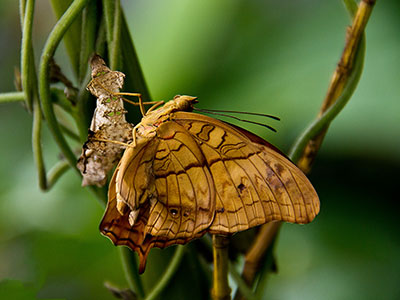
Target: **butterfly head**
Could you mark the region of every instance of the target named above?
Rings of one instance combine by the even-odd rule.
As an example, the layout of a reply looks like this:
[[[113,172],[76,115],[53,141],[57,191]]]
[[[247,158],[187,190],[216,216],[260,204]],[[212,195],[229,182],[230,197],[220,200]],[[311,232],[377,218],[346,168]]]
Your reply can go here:
[[[195,97],[184,95],[178,95],[173,98],[173,99],[174,104],[176,105],[176,109],[180,111],[192,111],[193,109],[194,104],[198,103],[197,97]]]

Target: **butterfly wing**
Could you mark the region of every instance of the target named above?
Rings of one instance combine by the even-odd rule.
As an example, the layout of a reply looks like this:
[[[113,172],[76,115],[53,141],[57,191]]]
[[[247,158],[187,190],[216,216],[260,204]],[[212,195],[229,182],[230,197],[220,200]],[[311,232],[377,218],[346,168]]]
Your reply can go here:
[[[313,187],[303,172],[281,153],[260,138],[242,129],[238,129],[224,122],[202,115],[185,112],[177,112],[170,116],[172,120],[185,128],[197,142],[204,156],[213,179],[216,192],[216,214],[209,230],[212,233],[231,233],[243,230],[272,221],[283,221],[299,223],[309,223],[319,211],[319,202],[318,197]]]
[[[208,228],[213,220],[215,207],[215,191],[212,178],[207,166],[205,158],[193,137],[181,126],[174,122],[165,122],[158,127],[157,132],[158,146],[154,158],[152,168],[157,198],[151,208],[149,219],[146,228],[147,232],[155,236],[163,236],[172,239],[181,238],[189,240],[204,234],[204,230]]]
[[[108,237],[117,245],[127,245],[132,249],[138,252],[143,270],[148,251],[155,246],[162,248],[174,244],[184,244],[195,238],[201,237],[212,223],[215,212],[215,191],[212,178],[203,155],[197,143],[189,133],[181,126],[174,122],[165,122],[158,127],[156,136],[145,138],[140,136],[135,147],[127,148],[110,182],[108,198],[108,205],[100,227],[101,232]],[[120,213],[117,208],[117,198],[130,207],[128,211]],[[129,221],[129,210],[138,212],[137,218],[131,227]]]
[[[164,248],[170,245],[177,244],[182,244],[186,243],[186,239],[176,239],[172,240],[165,237],[153,236],[146,232],[146,226],[148,223],[150,208],[150,202],[145,202],[138,217],[138,218],[133,226],[130,225],[129,220],[129,214],[120,214],[116,207],[116,176],[119,166],[118,166],[110,182],[108,194],[108,202],[106,210],[100,225],[100,229],[101,233],[111,239],[112,242],[116,245],[125,245],[138,253],[139,257],[139,273],[144,273],[147,257],[149,252],[152,247]]]

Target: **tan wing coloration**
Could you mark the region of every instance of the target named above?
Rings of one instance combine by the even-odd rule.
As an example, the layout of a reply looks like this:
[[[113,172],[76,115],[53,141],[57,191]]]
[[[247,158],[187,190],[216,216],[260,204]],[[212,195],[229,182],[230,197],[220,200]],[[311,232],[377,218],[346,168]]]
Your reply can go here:
[[[128,148],[115,171],[109,187],[109,200],[105,215],[100,226],[101,232],[107,236],[117,245],[127,245],[139,254],[142,272],[149,250],[155,246],[162,248],[174,244],[184,244],[195,238],[202,236],[210,226],[215,213],[215,192],[213,182],[204,157],[193,137],[179,124],[172,122],[161,123],[157,130],[157,136],[149,138],[139,138],[135,147]],[[117,209],[119,200],[127,207],[123,209]],[[137,211],[134,221],[129,216],[131,211]]]
[[[143,272],[149,250],[153,247],[163,248],[173,244],[183,244],[200,237],[207,232],[218,234],[227,234],[243,230],[272,221],[283,221],[299,223],[307,223],[313,220],[319,210],[319,202],[317,194],[305,175],[278,150],[264,140],[249,132],[240,128],[206,116],[187,112],[196,101],[196,97],[178,96],[159,109],[150,111],[136,127],[136,143],[127,148],[110,182],[107,208],[100,226],[101,232],[108,237],[117,245],[126,245],[138,252],[140,260],[140,272]]]
[[[147,257],[149,252],[152,247],[164,248],[174,244],[184,244],[189,241],[186,239],[169,239],[166,237],[153,236],[148,234],[145,229],[148,219],[150,208],[150,203],[146,202],[141,209],[141,213],[133,226],[130,225],[129,220],[129,214],[120,214],[116,207],[115,177],[117,172],[115,172],[111,181],[108,193],[108,202],[106,210],[100,225],[100,229],[101,233],[108,237],[116,245],[125,245],[138,253],[139,257],[139,273],[143,273],[145,269]],[[205,233],[200,232],[192,236],[196,239]],[[118,172],[118,166],[116,170]]]
[[[215,185],[216,195],[216,214],[213,222],[209,229],[210,233],[231,233],[244,230],[271,221],[284,221],[298,223],[307,223],[313,220],[319,211],[319,202],[318,197],[313,187],[305,175],[292,162],[262,139],[242,129],[240,130],[221,121],[202,115],[185,112],[176,112],[170,118],[187,129],[196,140],[207,161]]]

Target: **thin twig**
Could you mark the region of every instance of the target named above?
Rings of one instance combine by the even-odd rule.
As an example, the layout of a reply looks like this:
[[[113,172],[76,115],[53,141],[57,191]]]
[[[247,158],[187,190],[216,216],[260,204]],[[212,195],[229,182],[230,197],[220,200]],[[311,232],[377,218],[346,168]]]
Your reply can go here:
[[[355,90],[362,72],[365,49],[365,44],[363,39],[360,46],[360,54],[355,58],[360,62],[356,62],[354,70],[348,80],[347,84],[343,90],[341,94],[332,105],[305,130],[296,141],[291,150],[288,156],[295,162],[299,160],[305,147],[309,141],[313,139],[318,134],[326,130],[327,127],[332,121],[340,112],[344,107],[350,99]],[[300,168],[305,168],[304,170],[306,173],[308,169],[304,166],[300,166]]]
[[[335,102],[342,93],[348,81],[350,74],[352,74],[354,66],[354,60],[358,47],[360,41],[376,0],[362,0],[359,5],[356,13],[354,17],[352,25],[348,31],[346,40],[346,44],[339,62],[331,80],[329,88],[321,108],[318,117],[322,116],[327,109]],[[320,133],[310,140],[307,145],[301,158],[297,164],[305,173],[308,173],[319,149],[329,125],[327,125]],[[349,10],[350,6],[345,5]]]
[[[347,102],[352,94],[358,82],[362,69],[365,48],[364,43],[364,39],[359,43],[362,36],[373,6],[376,1],[371,1],[363,0],[360,4],[347,37],[345,48],[328,90],[327,96],[323,103],[319,117],[294,147],[292,152],[294,161],[301,150],[302,145],[308,141],[308,145],[297,165],[307,174],[321,144],[326,131],[331,121],[340,111]],[[249,284],[254,280],[255,276],[254,266],[258,267],[266,252],[279,229],[279,223],[270,223],[262,226],[262,227],[250,250],[257,254],[252,258],[251,263],[246,262],[243,271],[242,276],[249,276],[246,280]],[[336,105],[327,111],[327,110],[336,100],[340,100]],[[347,8],[351,11],[351,4],[346,4]],[[315,136],[319,132],[318,136],[310,141],[311,137]],[[245,274],[253,274],[250,276]],[[249,277],[252,280],[248,281]]]
[[[214,264],[213,275],[213,286],[211,291],[211,295],[213,300],[221,300],[230,299],[231,290],[228,283],[228,271],[229,267],[228,260],[228,252],[229,240],[227,237],[219,235],[212,235],[213,247],[213,260]]]

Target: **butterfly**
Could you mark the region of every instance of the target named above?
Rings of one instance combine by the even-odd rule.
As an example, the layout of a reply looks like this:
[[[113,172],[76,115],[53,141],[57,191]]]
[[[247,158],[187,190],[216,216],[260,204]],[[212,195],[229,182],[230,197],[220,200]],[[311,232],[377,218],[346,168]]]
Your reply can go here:
[[[148,111],[133,131],[134,141],[125,151],[115,170],[109,185],[107,207],[100,225],[101,233],[110,238],[115,245],[126,245],[138,253],[140,262],[139,269],[140,274],[144,271],[148,253],[152,247],[164,248],[174,244],[184,244],[203,235],[207,232],[214,234],[230,234],[273,221],[283,221],[303,224],[312,221],[318,213],[320,208],[318,196],[309,180],[283,153],[263,139],[241,128],[207,116],[191,112],[198,98],[189,96],[176,96],[160,108]]]

